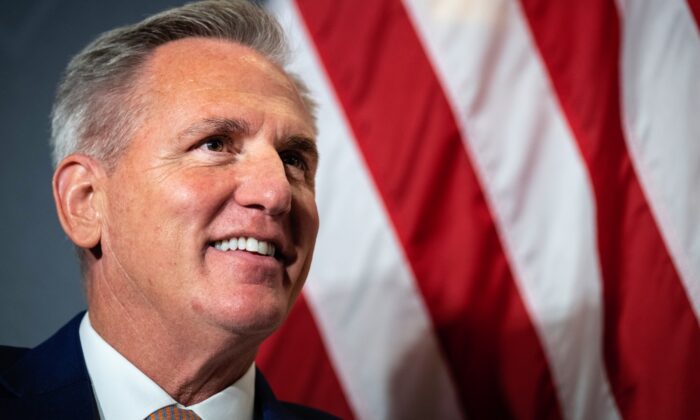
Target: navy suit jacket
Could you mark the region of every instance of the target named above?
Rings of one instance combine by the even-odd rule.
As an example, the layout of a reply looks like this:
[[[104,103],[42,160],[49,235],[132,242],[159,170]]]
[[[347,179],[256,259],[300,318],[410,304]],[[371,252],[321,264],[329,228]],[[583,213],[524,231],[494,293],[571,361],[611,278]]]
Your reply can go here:
[[[0,416],[4,419],[46,419],[50,418],[63,419],[100,419],[93,391],[84,360],[78,330],[83,314],[79,314],[44,343],[33,349],[0,346]],[[294,419],[332,419],[336,417],[307,407],[278,401],[261,373],[257,370],[255,385],[254,419],[259,420]]]

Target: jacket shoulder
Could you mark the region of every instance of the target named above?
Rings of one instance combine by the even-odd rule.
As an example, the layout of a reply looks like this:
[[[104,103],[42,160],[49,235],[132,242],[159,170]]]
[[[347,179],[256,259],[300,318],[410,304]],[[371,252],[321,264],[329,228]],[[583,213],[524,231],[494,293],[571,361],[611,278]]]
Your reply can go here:
[[[28,348],[8,346],[0,345],[0,372],[6,369],[11,366],[25,354],[26,354],[29,349]]]
[[[79,314],[50,338],[33,349],[25,349],[14,347],[0,346],[0,419],[35,419],[58,418],[85,419],[99,418],[88,374],[85,365],[79,338],[79,325],[84,314]]]

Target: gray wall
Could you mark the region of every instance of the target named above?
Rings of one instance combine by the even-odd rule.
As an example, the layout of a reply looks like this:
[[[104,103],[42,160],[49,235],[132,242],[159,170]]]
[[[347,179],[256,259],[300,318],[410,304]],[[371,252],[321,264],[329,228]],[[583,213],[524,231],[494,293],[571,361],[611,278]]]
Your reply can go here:
[[[85,306],[75,255],[71,245],[63,233],[56,217],[50,187],[52,172],[48,142],[50,108],[58,79],[69,58],[99,33],[116,26],[137,21],[149,14],[183,2],[163,0],[129,0],[117,1],[95,0],[38,0],[34,1],[0,0],[0,115],[2,127],[0,161],[0,324],[0,344],[36,346]]]

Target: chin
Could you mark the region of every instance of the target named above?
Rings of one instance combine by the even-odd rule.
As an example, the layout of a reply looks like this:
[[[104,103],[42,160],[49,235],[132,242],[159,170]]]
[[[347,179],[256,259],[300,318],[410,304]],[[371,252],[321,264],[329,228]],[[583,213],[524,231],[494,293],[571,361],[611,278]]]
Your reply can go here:
[[[284,321],[289,311],[290,307],[288,298],[268,289],[258,293],[247,293],[224,299],[220,296],[211,301],[193,305],[195,311],[215,325],[234,334],[250,336],[267,336],[273,333]]]

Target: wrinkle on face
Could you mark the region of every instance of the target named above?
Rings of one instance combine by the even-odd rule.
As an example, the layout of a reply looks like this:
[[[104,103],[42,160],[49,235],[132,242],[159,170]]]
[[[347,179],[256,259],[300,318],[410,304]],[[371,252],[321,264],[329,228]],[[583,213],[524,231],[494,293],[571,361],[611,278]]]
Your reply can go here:
[[[220,163],[208,162],[197,162],[195,163],[193,159],[189,159],[180,155],[174,156],[165,156],[160,158],[158,163],[149,167],[144,170],[145,173],[153,173],[152,178],[156,184],[165,184],[172,176],[180,176],[182,171],[194,167],[211,167],[220,166]]]

